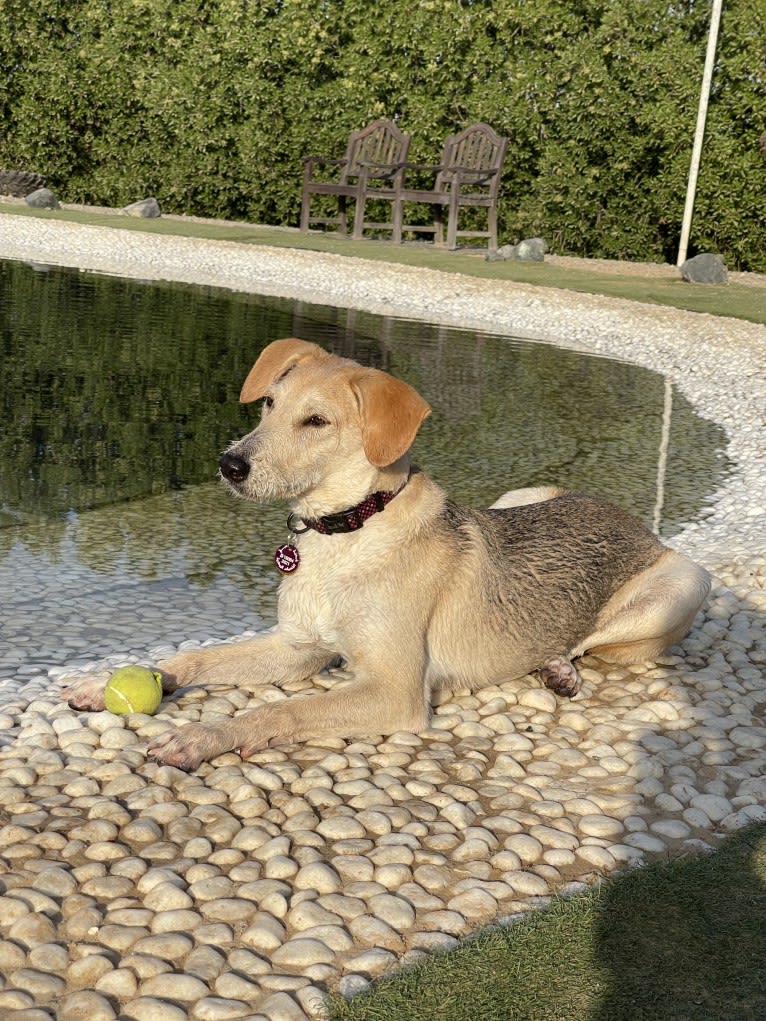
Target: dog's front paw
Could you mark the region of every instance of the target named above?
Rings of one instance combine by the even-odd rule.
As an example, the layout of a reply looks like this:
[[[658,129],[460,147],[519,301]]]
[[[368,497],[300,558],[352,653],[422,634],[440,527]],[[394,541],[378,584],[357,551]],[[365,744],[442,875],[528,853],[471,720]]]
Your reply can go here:
[[[69,682],[65,681],[61,693],[61,697],[66,700],[71,708],[81,711],[101,711],[105,710],[104,692],[109,676],[108,672],[98,672]]]
[[[560,696],[571,698],[579,692],[581,685],[581,680],[575,666],[567,659],[563,657],[551,657],[543,665],[540,671],[544,685]]]
[[[188,771],[195,769],[203,762],[234,749],[231,732],[227,733],[226,729],[202,724],[187,724],[177,729],[162,733],[150,741],[147,750],[147,754],[162,764],[169,765]]]

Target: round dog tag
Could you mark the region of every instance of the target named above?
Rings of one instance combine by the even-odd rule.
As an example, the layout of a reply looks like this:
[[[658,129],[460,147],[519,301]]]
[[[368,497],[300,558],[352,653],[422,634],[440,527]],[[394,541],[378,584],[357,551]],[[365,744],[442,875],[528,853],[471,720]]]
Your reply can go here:
[[[294,572],[298,568],[300,561],[300,557],[298,549],[291,543],[281,545],[276,551],[275,556],[275,562],[276,566],[280,572],[287,574]]]

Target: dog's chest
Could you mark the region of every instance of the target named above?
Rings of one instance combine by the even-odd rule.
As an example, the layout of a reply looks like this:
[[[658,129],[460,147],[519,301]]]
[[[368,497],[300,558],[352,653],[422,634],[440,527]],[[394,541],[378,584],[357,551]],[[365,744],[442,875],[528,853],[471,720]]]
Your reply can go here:
[[[301,559],[298,569],[283,579],[279,592],[279,625],[296,630],[312,641],[335,648],[346,643],[346,638],[358,629],[359,621],[374,598],[370,583],[373,576],[370,560],[353,540],[360,537],[313,536],[301,544],[300,553]]]

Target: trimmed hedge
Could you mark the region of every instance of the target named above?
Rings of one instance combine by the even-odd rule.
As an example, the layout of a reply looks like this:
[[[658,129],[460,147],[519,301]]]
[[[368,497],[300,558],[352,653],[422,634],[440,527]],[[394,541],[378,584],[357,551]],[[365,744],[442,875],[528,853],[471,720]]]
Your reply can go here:
[[[427,0],[411,5],[392,0],[277,0],[269,5],[251,0],[5,0],[0,33],[0,165],[39,170],[65,201],[119,206],[153,193],[167,211],[276,224],[298,224],[303,156],[309,152],[340,156],[349,132],[380,115],[394,118],[413,135],[412,160],[434,162],[446,135],[475,120],[485,120],[511,139],[505,170],[500,219],[503,242],[542,234],[558,253],[641,260],[674,260],[677,251],[710,14],[709,3],[656,0]],[[766,271],[766,8],[749,0],[726,0],[689,252],[712,250],[722,254],[730,268]]]

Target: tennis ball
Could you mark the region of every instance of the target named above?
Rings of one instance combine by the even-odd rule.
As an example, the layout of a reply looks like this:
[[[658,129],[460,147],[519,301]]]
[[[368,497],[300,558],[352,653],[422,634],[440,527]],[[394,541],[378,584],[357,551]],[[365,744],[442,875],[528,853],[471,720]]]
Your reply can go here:
[[[159,707],[162,699],[162,683],[161,674],[139,665],[130,665],[119,668],[113,673],[106,686],[104,693],[105,708],[114,714],[122,714],[137,712],[153,715]]]

